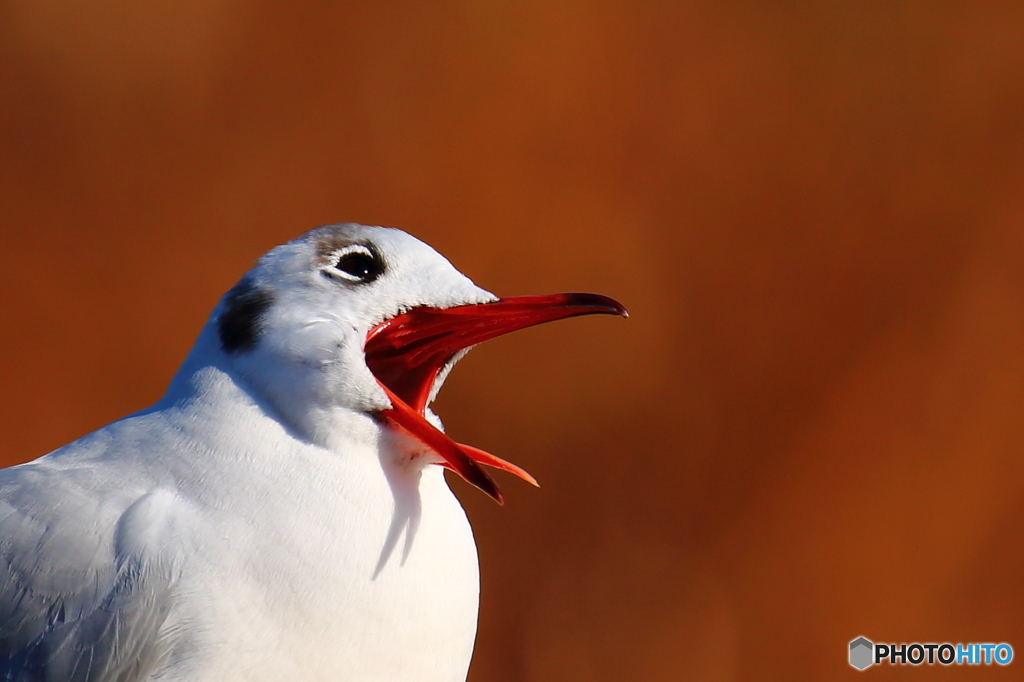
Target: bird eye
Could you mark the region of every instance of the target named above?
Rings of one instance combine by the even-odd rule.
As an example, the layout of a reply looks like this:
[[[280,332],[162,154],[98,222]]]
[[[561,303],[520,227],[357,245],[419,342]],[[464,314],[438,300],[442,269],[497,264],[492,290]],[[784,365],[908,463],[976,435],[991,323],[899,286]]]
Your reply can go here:
[[[324,273],[328,276],[338,278],[357,283],[367,283],[371,282],[380,276],[384,270],[383,262],[376,252],[366,245],[352,245],[341,250],[337,253],[331,266],[325,268]]]

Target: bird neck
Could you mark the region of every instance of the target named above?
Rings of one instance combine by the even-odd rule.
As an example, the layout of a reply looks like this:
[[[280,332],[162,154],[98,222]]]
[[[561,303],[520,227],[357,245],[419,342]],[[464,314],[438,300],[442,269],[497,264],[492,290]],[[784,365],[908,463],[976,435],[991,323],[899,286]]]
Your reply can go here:
[[[208,324],[171,382],[167,392],[156,408],[176,406],[190,408],[201,407],[204,412],[226,417],[242,410],[257,420],[268,419],[278,423],[292,438],[338,452],[350,451],[354,440],[360,445],[376,445],[381,436],[381,426],[371,413],[318,399],[315,391],[309,389],[311,382],[302,382],[300,378],[280,376],[287,368],[279,368],[277,376],[266,368],[255,377],[252,372],[242,371],[221,349],[214,329]]]

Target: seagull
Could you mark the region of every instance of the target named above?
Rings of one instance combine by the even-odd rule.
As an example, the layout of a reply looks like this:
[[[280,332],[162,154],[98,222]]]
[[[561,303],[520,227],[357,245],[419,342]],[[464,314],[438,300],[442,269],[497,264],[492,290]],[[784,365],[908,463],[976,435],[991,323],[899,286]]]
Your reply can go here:
[[[499,298],[477,286],[428,245],[397,229],[343,224],[320,227],[270,251],[219,301],[162,400],[32,462],[0,470],[0,680],[23,682],[201,682],[317,680],[449,682],[465,680],[475,639],[479,591],[477,554],[471,527],[442,473],[447,468],[501,504],[503,496],[485,466],[535,482],[526,471],[489,453],[451,440],[429,406],[453,365],[476,343],[511,331],[561,318],[598,313],[627,316],[613,299],[588,293]]]

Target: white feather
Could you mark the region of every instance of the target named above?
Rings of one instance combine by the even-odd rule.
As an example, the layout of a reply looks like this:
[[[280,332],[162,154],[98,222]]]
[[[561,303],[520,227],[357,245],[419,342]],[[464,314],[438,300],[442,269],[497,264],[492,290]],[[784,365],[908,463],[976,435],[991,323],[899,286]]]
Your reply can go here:
[[[372,325],[418,304],[441,307],[494,300],[425,244],[398,230],[344,224],[317,229],[265,255],[246,279],[273,301],[261,319],[262,334],[250,349],[225,353],[217,326],[226,302],[216,308],[164,398],[152,408],[117,422],[36,461],[0,472],[0,625],[0,678],[141,681],[417,680],[464,681],[475,637],[479,573],[471,529],[440,470],[408,455],[408,443],[385,432],[370,413],[390,405],[363,362],[362,342]],[[325,242],[371,243],[387,262],[385,272],[371,284],[344,283],[323,275]]]

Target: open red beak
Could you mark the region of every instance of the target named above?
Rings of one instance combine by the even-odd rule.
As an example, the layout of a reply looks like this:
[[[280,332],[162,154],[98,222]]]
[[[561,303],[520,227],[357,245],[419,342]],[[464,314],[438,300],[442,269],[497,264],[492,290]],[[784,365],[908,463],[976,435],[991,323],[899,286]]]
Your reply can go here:
[[[594,294],[569,293],[508,298],[489,303],[460,306],[443,309],[424,307],[416,308],[377,325],[368,333],[364,349],[367,365],[392,402],[393,407],[380,413],[384,420],[426,446],[442,459],[442,463],[501,504],[503,498],[496,484],[480,465],[485,465],[512,473],[537,486],[536,481],[524,470],[481,450],[457,443],[426,420],[425,411],[436,376],[458,352],[480,342],[523,328],[564,318],[592,314],[613,314],[627,317],[627,312],[622,305],[610,298]]]

